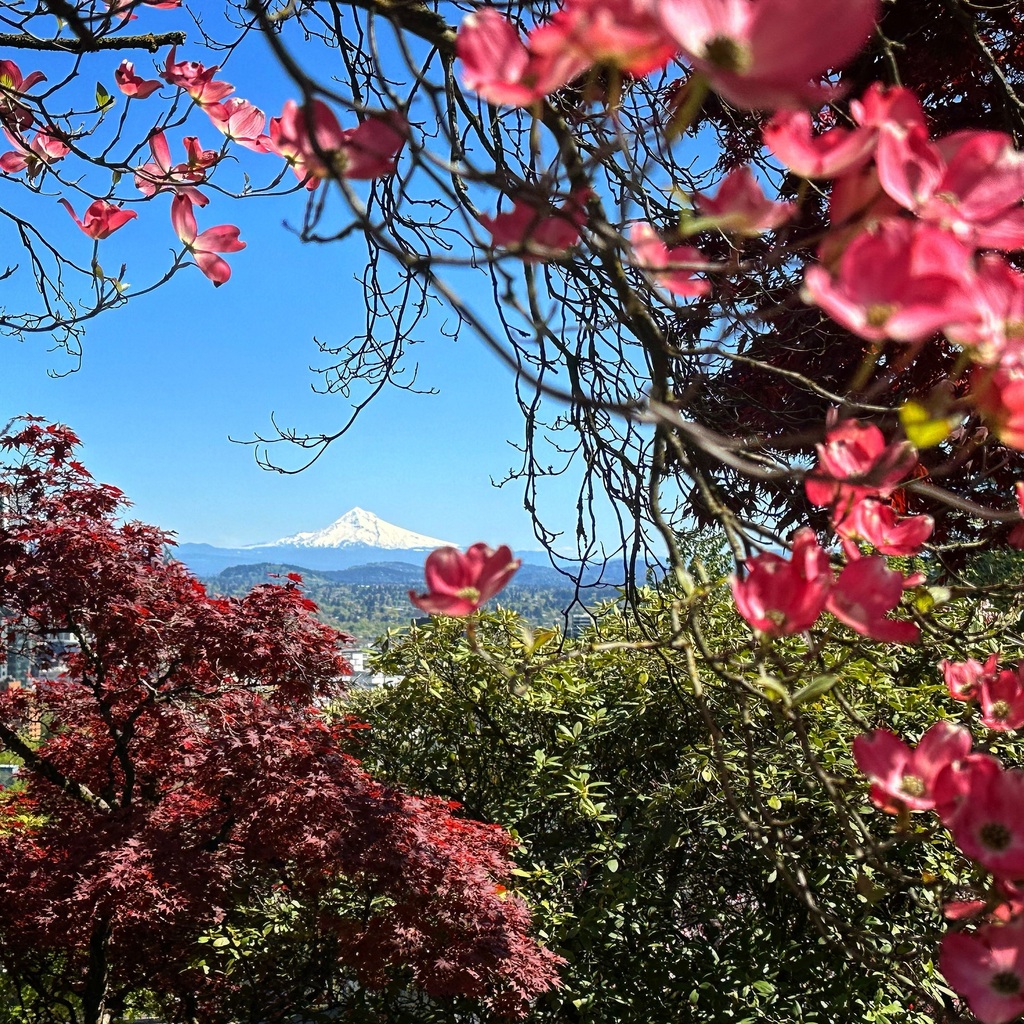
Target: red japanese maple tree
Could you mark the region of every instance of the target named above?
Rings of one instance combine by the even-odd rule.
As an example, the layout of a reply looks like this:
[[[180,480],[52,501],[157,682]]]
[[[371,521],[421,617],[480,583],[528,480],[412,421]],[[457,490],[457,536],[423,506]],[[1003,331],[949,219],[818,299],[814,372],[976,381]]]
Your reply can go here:
[[[284,888],[297,900],[319,900],[317,927],[340,971],[364,987],[405,979],[431,996],[474,996],[513,1016],[523,1013],[530,999],[556,983],[557,958],[530,939],[528,909],[497,882],[509,873],[511,837],[499,827],[455,817],[448,802],[405,795],[372,779],[350,753],[354,723],[332,724],[315,701],[340,690],[343,635],[320,623],[296,580],[258,587],[243,599],[212,598],[183,565],[166,557],[169,536],[152,526],[117,520],[126,503],[118,489],[96,484],[74,456],[78,440],[68,428],[22,419],[0,436],[6,459],[0,469],[0,596],[9,642],[32,646],[38,662],[57,633],[77,639],[58,678],[0,694],[0,742],[24,759],[25,788],[0,805],[0,965],[50,1007],[51,1019],[97,1024],[115,1018],[138,990],[157,992],[169,1019],[226,1020],[232,985],[223,975],[197,969],[197,940],[242,900]],[[277,1019],[303,1008],[281,999],[284,986],[268,978],[263,1019]],[[42,716],[49,734],[39,746],[25,738],[23,723]],[[361,896],[360,902],[319,899],[338,884]]]

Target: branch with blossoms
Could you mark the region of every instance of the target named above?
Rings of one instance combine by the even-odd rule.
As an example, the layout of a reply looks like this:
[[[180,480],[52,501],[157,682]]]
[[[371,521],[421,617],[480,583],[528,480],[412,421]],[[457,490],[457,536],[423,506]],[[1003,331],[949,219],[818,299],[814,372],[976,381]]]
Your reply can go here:
[[[270,168],[260,193],[290,187],[306,202],[300,237],[319,242],[365,239],[367,316],[354,335],[324,342],[326,390],[354,396],[357,410],[386,386],[421,387],[411,346],[441,333],[475,333],[513,372],[526,427],[519,461],[506,477],[521,484],[541,542],[555,548],[562,539],[544,524],[543,489],[549,478],[579,472],[575,552],[583,562],[603,559],[594,506],[607,497],[620,528],[617,555],[628,569],[641,646],[662,651],[679,686],[706,714],[725,800],[837,949],[862,948],[850,925],[822,910],[794,829],[756,790],[752,744],[736,764],[725,741],[769,716],[800,751],[794,771],[833,801],[841,842],[860,863],[908,889],[906,874],[889,865],[901,836],[887,837],[852,804],[856,780],[815,748],[801,709],[826,697],[847,726],[868,733],[884,714],[846,680],[865,659],[911,659],[925,642],[936,655],[968,642],[976,655],[1016,611],[1013,574],[974,586],[969,573],[973,551],[1022,546],[1024,285],[1015,254],[1024,247],[1024,160],[1012,135],[993,125],[955,122],[964,82],[934,85],[948,100],[925,109],[920,71],[891,39],[907,6],[860,0],[568,0],[559,7],[460,10],[366,0],[297,6],[282,27],[254,0],[239,21],[260,31],[295,87],[279,118],[234,95],[222,68],[168,53],[152,74],[125,61],[112,75],[126,112],[160,109],[138,133],[119,121],[114,142],[99,144],[110,104],[101,92],[85,129],[12,60],[3,62],[3,121],[10,147],[0,167],[32,203],[52,188],[93,246],[92,261],[73,261],[23,228],[45,313],[4,323],[10,330],[77,330],[83,319],[126,299],[124,273],[108,277],[97,259],[163,202],[179,243],[171,274],[192,262],[216,286],[229,285],[233,258],[246,245],[224,210],[227,155]],[[422,609],[465,616],[471,646],[480,605],[510,578],[512,552],[481,547],[432,555]],[[980,804],[999,773],[940,727],[923,746],[940,745],[949,763],[906,770],[908,798],[938,786],[953,840],[1003,885],[1017,883],[1016,868],[986,861],[957,834],[961,792],[976,785]],[[690,561],[677,536],[688,526],[716,531],[731,552],[734,637],[708,639],[707,610],[720,586]],[[966,979],[962,941],[946,975],[986,1024],[1018,1004],[1006,971],[993,972],[981,997]],[[671,565],[671,629],[642,617],[634,576],[657,556]],[[980,689],[984,724],[1019,722],[1014,685],[1000,674]],[[72,36],[114,38],[142,4],[92,12]],[[352,426],[351,415],[335,431],[273,434],[313,461]],[[976,961],[1003,962],[1018,946],[982,929],[968,942]],[[1004,48],[1014,12],[977,11],[978,38]],[[326,41],[337,62],[308,73],[301,48],[305,37]],[[96,290],[85,313],[67,299],[61,277],[74,271]],[[977,70],[989,96],[1007,93],[992,61]],[[722,720],[708,692],[727,693],[740,724]],[[115,183],[90,193],[71,162]],[[1007,895],[1005,915],[1016,925],[1020,911]],[[224,135],[220,148],[207,147],[208,128]]]
[[[253,102],[234,95],[234,87],[218,75],[222,68],[177,57],[186,34],[175,31],[147,36],[125,35],[120,31],[147,7],[169,17],[179,3],[122,3],[100,12],[84,4],[81,19],[65,18],[72,35],[47,39],[32,33],[38,11],[23,12],[18,39],[22,50],[80,52],[66,68],[58,61],[56,85],[46,84],[55,69],[24,71],[15,59],[0,59],[0,125],[9,149],[0,155],[0,172],[15,189],[7,189],[1,213],[13,228],[10,253],[19,245],[26,256],[20,265],[10,261],[7,276],[30,278],[42,301],[41,309],[0,314],[0,330],[14,335],[47,334],[79,359],[84,323],[102,313],[163,285],[192,258],[217,287],[231,276],[227,261],[208,259],[204,245],[218,229],[191,230],[188,213],[171,217],[171,232],[184,246],[164,275],[149,284],[129,283],[131,260],[118,260],[119,239],[92,247],[91,256],[75,257],[74,248],[45,239],[34,224],[34,205],[55,194],[81,232],[94,243],[104,242],[133,221],[149,226],[152,205],[166,202],[165,196],[182,197],[193,207],[206,207],[210,190],[232,198],[223,170],[237,164],[243,173],[233,197],[294,191],[286,182],[284,167],[291,167],[310,191],[318,184],[315,165],[306,166],[294,136],[295,104],[287,105],[280,118],[269,118]],[[405,140],[400,125],[384,113],[365,127],[346,130],[349,166],[339,172],[366,179],[386,173]],[[128,59],[100,70],[94,103],[82,122],[74,89],[87,52],[139,47],[143,42],[155,49],[170,46],[151,78]],[[223,141],[210,148],[196,134],[180,136],[185,158],[171,155],[178,142],[171,133],[189,127],[209,140],[211,131]],[[248,164],[263,165],[264,186],[250,183],[260,172]],[[231,48],[241,45],[248,32],[243,26]],[[61,114],[57,107],[65,95],[72,104]],[[332,145],[343,131],[334,119]],[[90,61],[110,61],[99,52]]]

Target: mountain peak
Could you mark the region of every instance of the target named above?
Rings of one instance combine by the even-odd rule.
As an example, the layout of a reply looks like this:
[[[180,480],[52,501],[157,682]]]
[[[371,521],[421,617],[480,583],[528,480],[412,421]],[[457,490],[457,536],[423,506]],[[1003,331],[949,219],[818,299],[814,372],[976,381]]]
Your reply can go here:
[[[355,506],[324,529],[296,534],[267,544],[257,545],[253,547],[273,547],[282,546],[327,548],[363,545],[381,549],[404,550],[445,546],[450,542],[426,536],[391,524],[381,519],[373,513]]]

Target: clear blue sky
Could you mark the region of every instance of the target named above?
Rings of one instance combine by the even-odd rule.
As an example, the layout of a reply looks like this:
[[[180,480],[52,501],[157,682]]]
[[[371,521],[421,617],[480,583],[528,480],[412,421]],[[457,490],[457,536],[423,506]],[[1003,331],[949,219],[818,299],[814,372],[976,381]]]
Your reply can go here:
[[[211,205],[198,213],[200,228],[223,222],[238,223],[249,248],[228,257],[234,276],[218,290],[191,267],[161,289],[93,322],[86,335],[83,369],[59,380],[46,375],[68,364],[39,337],[20,343],[1,338],[0,414],[29,411],[70,424],[84,438],[84,461],[98,479],[116,484],[133,500],[136,517],[177,532],[181,540],[230,545],[258,542],[325,525],[356,504],[400,526],[467,544],[477,540],[536,548],[518,484],[498,491],[491,486],[519,457],[507,442],[521,438],[522,426],[509,372],[468,333],[457,345],[439,333],[417,348],[423,385],[441,389],[432,397],[393,391],[381,394],[353,431],[303,474],[290,477],[259,470],[250,449],[228,441],[270,431],[270,412],[284,425],[329,431],[345,420],[349,404],[341,397],[314,395],[308,366],[322,360],[311,337],[339,343],[347,339],[363,297],[354,277],[363,269],[359,242],[303,247],[281,223],[301,221],[303,196],[236,202],[211,192]],[[140,285],[167,263],[173,244],[166,194],[139,208],[139,218],[100,245],[100,262],[109,267],[128,262],[127,280]],[[229,63],[222,75],[244,96],[274,115],[293,92],[264,51],[251,50]],[[49,196],[31,197],[32,218],[87,262],[92,246],[55,204],[61,190],[51,186]],[[572,530],[576,487],[555,481],[545,503],[550,519]],[[207,146],[220,145],[220,135],[196,112],[186,129],[168,133],[174,159],[180,159],[180,137],[196,132]],[[89,89],[99,76],[122,105],[111,74],[119,59],[107,55],[92,62],[83,79]],[[0,206],[25,201],[13,183],[0,177]],[[2,301],[11,312],[18,310],[19,286],[0,282]],[[177,56],[212,63],[207,52],[186,45]],[[14,55],[25,72],[42,65],[22,52]],[[245,167],[268,167],[276,158],[247,156]],[[150,56],[139,54],[136,69],[153,78]],[[154,28],[155,11],[139,26]]]

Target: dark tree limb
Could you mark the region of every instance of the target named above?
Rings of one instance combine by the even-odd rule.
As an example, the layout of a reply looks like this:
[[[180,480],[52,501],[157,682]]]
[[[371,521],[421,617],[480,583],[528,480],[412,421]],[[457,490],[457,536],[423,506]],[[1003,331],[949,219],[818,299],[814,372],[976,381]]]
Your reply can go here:
[[[351,6],[388,19],[404,30],[432,44],[443,55],[453,55],[456,33],[456,29],[434,10],[418,0],[351,0]]]
[[[112,808],[105,800],[92,792],[89,788],[65,775],[50,762],[41,756],[15,731],[4,724],[0,722],[0,740],[6,748],[14,752],[45,779],[76,800],[108,813]]]
[[[44,39],[28,34],[0,33],[0,47],[41,51],[49,51],[75,53],[96,52],[110,50],[141,49],[154,53],[164,46],[183,45],[187,38],[185,33],[180,31],[172,31],[163,33],[99,38],[92,36],[85,38],[60,38]]]

